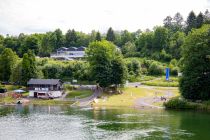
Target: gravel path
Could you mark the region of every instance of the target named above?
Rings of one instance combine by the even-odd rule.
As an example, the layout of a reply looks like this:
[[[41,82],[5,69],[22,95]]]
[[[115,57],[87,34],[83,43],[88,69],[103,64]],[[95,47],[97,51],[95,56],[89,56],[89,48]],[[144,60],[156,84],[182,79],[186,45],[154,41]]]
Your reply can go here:
[[[95,89],[93,94],[91,96],[84,98],[80,99],[76,99],[75,105],[76,103],[77,105],[78,106],[82,107],[90,105],[90,103],[96,99],[102,92],[102,89]]]
[[[140,98],[136,100],[135,101],[135,105],[134,105],[135,107],[146,108],[156,108],[161,109],[165,107],[162,107],[158,106],[152,104],[154,103],[160,103],[165,101],[161,100],[161,97],[149,96],[147,97]],[[163,95],[161,95],[167,99],[165,100],[167,100],[175,95],[174,94],[174,93],[170,91],[171,92],[167,91],[169,92],[161,92],[165,94]],[[151,87],[146,87],[144,88],[153,89],[152,87]]]

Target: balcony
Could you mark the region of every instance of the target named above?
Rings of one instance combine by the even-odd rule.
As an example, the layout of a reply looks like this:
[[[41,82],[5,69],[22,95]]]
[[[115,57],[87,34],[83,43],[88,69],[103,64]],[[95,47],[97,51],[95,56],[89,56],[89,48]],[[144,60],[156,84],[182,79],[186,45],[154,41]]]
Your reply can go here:
[[[49,88],[32,88],[29,90],[42,91],[49,91]]]

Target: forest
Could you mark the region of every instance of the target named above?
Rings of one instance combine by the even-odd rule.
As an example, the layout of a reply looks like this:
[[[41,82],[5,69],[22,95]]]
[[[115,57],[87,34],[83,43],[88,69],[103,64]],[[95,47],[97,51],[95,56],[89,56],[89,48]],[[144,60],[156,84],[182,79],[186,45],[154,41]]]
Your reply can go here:
[[[152,31],[148,29],[144,31],[140,30],[140,29],[134,32],[129,32],[128,30],[116,31],[110,27],[106,33],[102,33],[94,30],[89,34],[69,29],[64,35],[60,29],[56,29],[55,31],[43,33],[37,33],[28,35],[21,33],[17,36],[8,35],[4,36],[0,35],[0,81],[9,81],[17,84],[26,85],[28,80],[31,78],[54,78],[61,79],[64,81],[72,81],[74,78],[81,82],[93,83],[98,82],[102,84],[102,86],[108,86],[114,84],[121,84],[128,80],[132,82],[139,81],[143,75],[148,76],[164,76],[165,68],[169,66],[172,75],[177,76],[179,72],[183,72],[186,68],[189,72],[192,67],[186,67],[186,63],[190,61],[189,54],[194,53],[190,50],[186,50],[190,44],[190,41],[194,41],[191,37],[197,37],[195,32],[203,32],[208,33],[210,29],[210,14],[207,9],[204,13],[200,12],[197,16],[192,10],[185,21],[179,12],[172,17],[168,15],[163,21],[163,26],[155,26]],[[88,47],[86,51],[87,55],[87,59],[71,61],[62,61],[54,60],[48,57],[60,47],[79,47],[82,46]],[[187,87],[182,87],[181,91],[185,92],[188,98],[195,98],[187,95]],[[198,36],[203,38],[196,38],[201,41],[204,38],[209,39],[209,34],[206,36]],[[113,49],[113,46],[120,48],[121,52],[120,53]],[[206,68],[207,77],[203,77],[205,80],[209,75],[209,67]],[[204,95],[198,98],[206,98],[206,91],[203,91]],[[190,79],[182,78],[181,83],[185,83],[185,81]],[[207,54],[209,49],[209,43],[205,49]],[[114,54],[109,53],[110,50],[114,51]],[[115,78],[116,73],[120,79]],[[96,52],[97,56],[90,52]],[[192,81],[191,84],[193,84],[197,81]],[[100,72],[102,68],[104,71]],[[190,75],[187,71],[186,74]]]
[[[22,58],[24,53],[28,53],[28,50],[33,50],[36,56],[45,57],[49,56],[53,52],[58,48],[63,47],[78,47],[83,46],[87,47],[90,42],[97,40],[99,41],[104,39],[113,42],[114,44],[122,49],[122,52],[125,57],[145,57],[153,59],[160,61],[169,61],[174,58],[176,59],[180,59],[180,47],[189,31],[193,28],[200,28],[204,24],[209,22],[208,17],[209,13],[208,10],[203,13],[196,15],[193,11],[189,13],[186,22],[180,13],[176,13],[173,17],[167,16],[163,21],[164,26],[156,26],[151,30],[147,29],[146,31],[138,30],[134,32],[130,32],[126,30],[120,31],[115,31],[110,27],[106,33],[101,33],[98,31],[93,30],[89,35],[85,33],[76,31],[73,29],[69,29],[64,35],[60,29],[56,29],[55,31],[43,33],[38,34],[38,33],[28,35],[21,33],[17,36],[7,35],[5,37],[1,35],[0,38],[0,52],[2,52],[4,48],[11,48],[18,56]]]

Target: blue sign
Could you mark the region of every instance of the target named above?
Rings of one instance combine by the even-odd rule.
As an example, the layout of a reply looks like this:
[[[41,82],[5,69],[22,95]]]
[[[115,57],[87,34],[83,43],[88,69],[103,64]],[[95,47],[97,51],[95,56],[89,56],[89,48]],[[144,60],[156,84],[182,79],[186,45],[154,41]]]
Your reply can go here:
[[[169,81],[169,77],[170,75],[169,72],[170,74],[170,69],[168,68],[166,68],[166,80]]]

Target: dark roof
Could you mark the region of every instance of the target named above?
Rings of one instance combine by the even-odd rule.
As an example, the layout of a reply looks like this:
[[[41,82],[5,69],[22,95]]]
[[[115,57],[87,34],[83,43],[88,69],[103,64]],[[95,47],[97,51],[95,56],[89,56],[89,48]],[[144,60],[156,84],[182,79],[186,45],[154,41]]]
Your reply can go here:
[[[60,47],[62,48],[58,48],[57,51],[65,51],[69,49],[65,47]]]
[[[62,47],[57,49],[57,51],[84,51],[86,47],[82,46],[78,47],[68,47],[70,48]]]
[[[60,81],[60,79],[30,79],[27,84],[30,85],[37,84],[50,85],[57,85]]]
[[[78,49],[75,47],[72,47],[68,48],[68,51],[76,51]]]
[[[77,51],[84,51],[85,49],[86,48],[82,46],[78,48],[77,47]]]

